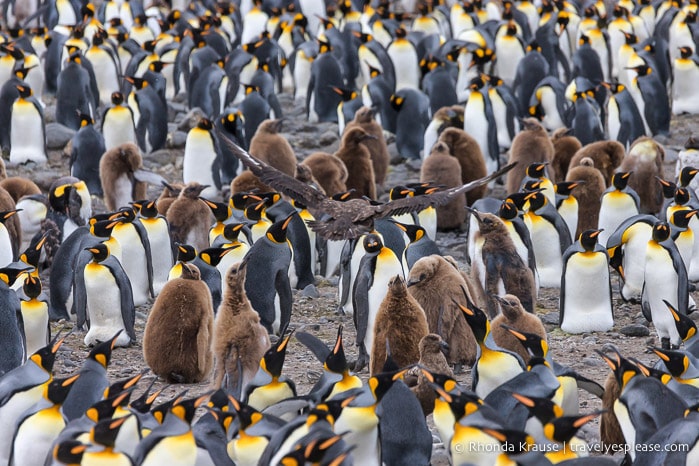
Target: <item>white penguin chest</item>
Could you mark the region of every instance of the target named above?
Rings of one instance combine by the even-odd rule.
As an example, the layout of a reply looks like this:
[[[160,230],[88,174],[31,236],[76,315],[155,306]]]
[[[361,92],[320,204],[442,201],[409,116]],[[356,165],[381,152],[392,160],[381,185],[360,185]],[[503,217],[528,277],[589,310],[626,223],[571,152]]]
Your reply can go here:
[[[368,292],[368,312],[367,333],[365,339],[365,345],[367,352],[371,352],[372,349],[376,317],[380,306],[387,293],[389,282],[397,275],[403,276],[403,270],[401,262],[390,249],[384,247],[377,258],[377,264],[374,273],[372,285]]]
[[[183,179],[185,183],[195,182],[208,185],[213,187],[214,181],[212,167],[216,156],[213,141],[208,133],[204,134],[198,134],[204,132],[194,128],[189,134],[186,141],[183,164]]]
[[[40,113],[33,103],[25,101],[24,99],[19,99],[12,105],[12,112],[10,132],[11,145],[10,154],[10,161],[14,163],[24,163],[29,161],[33,161],[38,163],[47,161],[44,143],[44,124]]]
[[[89,315],[91,327],[96,326],[112,325],[119,322],[123,328],[123,321],[121,316],[120,291],[112,274],[109,268],[96,263],[90,263],[85,268],[84,278],[87,301],[87,307]]]
[[[23,319],[26,344],[26,354],[30,355],[48,344],[48,326],[49,322],[48,305],[44,302],[35,300],[21,301],[21,311]]]

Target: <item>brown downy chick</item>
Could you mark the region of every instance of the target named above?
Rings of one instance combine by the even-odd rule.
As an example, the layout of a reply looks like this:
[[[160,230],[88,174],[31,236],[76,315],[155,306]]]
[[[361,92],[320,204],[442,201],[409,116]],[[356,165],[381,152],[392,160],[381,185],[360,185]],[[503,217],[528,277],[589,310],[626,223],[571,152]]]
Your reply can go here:
[[[261,325],[258,313],[252,309],[244,288],[246,273],[245,263],[241,262],[230,267],[226,276],[226,284],[224,296],[216,316],[214,326],[213,350],[214,358],[214,372],[211,388],[215,390],[221,387],[225,375],[228,375],[227,387],[222,387],[229,391],[235,391],[237,387],[242,387],[240,393],[244,393],[245,387],[252,379],[258,370],[260,360],[271,346],[267,330]],[[242,374],[237,371],[242,368]]]
[[[663,166],[665,157],[665,151],[663,147],[651,138],[643,137],[636,140],[630,148],[628,154],[620,165],[619,171],[633,171],[633,176],[629,179],[628,186],[638,193],[640,203],[639,210],[641,214],[658,214],[663,204],[662,186],[656,182],[656,178],[665,179]]]
[[[354,119],[346,125],[345,132],[354,127],[359,127],[376,139],[367,139],[363,143],[369,151],[374,171],[376,185],[383,190],[390,159],[387,146],[381,125],[377,123],[374,117],[374,111],[368,107],[361,107],[355,114]]]
[[[571,130],[567,128],[559,128],[552,133],[551,139],[554,149],[554,155],[551,163],[549,167],[551,171],[551,177],[557,181],[561,181],[566,179],[567,173],[572,159],[576,152],[582,148],[580,141],[573,135],[569,134]]]
[[[610,186],[612,175],[621,164],[625,156],[625,150],[623,145],[616,141],[599,141],[586,145],[576,152],[569,164],[569,171],[574,167],[581,165],[583,159],[588,158],[592,160],[594,168],[598,169],[604,177],[605,187]],[[567,180],[575,180],[568,174]]]
[[[0,187],[5,189],[10,195],[16,203],[23,197],[37,194],[41,194],[41,190],[34,182],[27,178],[26,177],[15,177],[4,178],[0,183]]]
[[[334,155],[323,152],[313,152],[299,166],[309,167],[314,177],[329,197],[335,194],[347,191],[346,183],[348,178],[348,172],[344,162]]]
[[[125,143],[106,151],[100,160],[99,168],[105,205],[109,211],[115,211],[133,201],[146,199],[147,182],[135,180],[134,176],[135,171],[142,168],[142,157],[139,149],[134,143]]]
[[[419,341],[429,333],[428,326],[424,311],[416,299],[409,294],[405,281],[399,274],[389,281],[388,291],[380,306],[376,316],[374,337],[370,360],[370,372],[372,376],[381,372],[387,358],[387,343],[396,364],[401,368],[418,362],[420,358]]]
[[[578,225],[574,237],[577,239],[582,232],[591,229],[596,229],[599,221],[599,213],[601,206],[601,197],[605,190],[605,180],[603,175],[595,166],[595,162],[590,158],[585,158],[580,161],[580,164],[569,169],[566,181],[574,181],[579,183],[570,193],[578,200]]]
[[[245,170],[231,181],[230,188],[231,195],[243,192],[270,192],[275,190],[262,182],[261,182],[259,178],[247,170]]]
[[[487,168],[478,142],[471,136],[462,129],[450,127],[444,130],[439,137],[439,141],[444,142],[447,146],[451,155],[456,158],[460,165],[461,169],[461,184],[465,184],[474,180],[487,176]],[[483,185],[466,193],[466,200],[468,205],[472,205],[475,201],[484,197],[488,189],[487,185]]]
[[[180,183],[172,183],[163,186],[163,189],[160,194],[156,202],[157,209],[159,214],[163,216],[166,216],[168,210],[171,205],[177,198],[182,190],[184,189],[185,185]]]
[[[170,226],[171,237],[174,243],[189,244],[193,246],[197,251],[201,251],[209,246],[208,233],[210,228],[214,221],[211,211],[207,204],[198,197],[202,191],[207,187],[196,182],[191,182],[183,189],[177,199],[173,202],[168,210],[166,218]]]
[[[334,155],[344,163],[347,170],[348,176],[345,184],[348,190],[355,189],[354,197],[359,198],[366,196],[372,199],[376,199],[376,188],[374,171],[370,153],[368,149],[364,144],[365,141],[374,137],[357,126],[346,131],[343,135],[339,149]]]
[[[526,311],[522,306],[519,299],[515,295],[508,294],[504,296],[496,298],[500,305],[501,313],[494,318],[491,323],[491,332],[497,345],[520,355],[526,363],[530,360],[530,355],[517,338],[500,325],[503,324],[518,331],[535,334],[546,340],[547,336],[545,327],[537,315]]]
[[[554,148],[546,130],[540,122],[535,118],[525,118],[522,122],[522,130],[513,139],[510,151],[509,163],[517,162],[518,164],[514,169],[509,172],[507,176],[506,187],[507,193],[514,193],[519,191],[523,180],[526,175],[526,170],[529,165],[540,162],[549,162],[553,159],[554,153]]]
[[[430,154],[424,161],[422,167],[420,177],[421,181],[443,186],[448,189],[462,184],[461,166],[458,160],[450,153],[448,145],[444,142],[440,141],[434,145]],[[459,194],[447,204],[436,208],[437,212],[437,228],[440,230],[448,230],[460,228],[465,220],[466,213],[464,209],[466,198],[465,194]]]
[[[280,119],[276,120],[265,120],[259,125],[255,134],[251,140],[249,151],[252,155],[274,167],[288,175],[294,177],[297,163],[295,154],[290,144],[283,136],[279,134],[283,120]]]
[[[419,366],[434,374],[441,374],[453,378],[454,375],[446,359],[445,353],[450,348],[439,335],[431,333],[422,338],[419,344],[420,357]],[[417,386],[411,388],[421,405],[425,417],[434,411],[434,402],[437,396],[436,392],[429,384],[429,382],[423,372],[419,369],[418,382]]]

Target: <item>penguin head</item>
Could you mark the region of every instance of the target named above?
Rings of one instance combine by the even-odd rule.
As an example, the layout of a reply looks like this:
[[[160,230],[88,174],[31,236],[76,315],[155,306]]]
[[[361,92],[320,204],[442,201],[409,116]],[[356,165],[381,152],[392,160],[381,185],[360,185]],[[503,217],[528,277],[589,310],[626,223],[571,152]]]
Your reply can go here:
[[[79,111],[77,111],[78,117],[80,121],[80,128],[84,127],[89,126],[94,124],[94,121],[90,115],[84,114]]]
[[[44,397],[49,401],[56,405],[61,405],[68,395],[73,383],[79,379],[80,375],[79,373],[68,378],[54,379],[44,388]]]
[[[402,378],[407,370],[399,370],[401,371],[382,372],[371,377],[367,382],[370,391],[373,396],[376,403],[379,403],[384,396],[392,386],[395,381]]]
[[[498,216],[503,220],[507,221],[511,221],[518,217],[519,213],[519,210],[515,204],[515,203],[508,199],[507,199],[502,202],[498,211]]]
[[[138,209],[140,215],[145,218],[153,218],[157,217],[159,213],[157,207],[157,201],[141,200],[132,202],[132,206]]]
[[[77,440],[72,439],[62,441],[55,446],[52,452],[53,459],[62,464],[75,465],[82,463],[83,453],[87,450],[88,446]]]
[[[92,254],[93,260],[98,263],[103,261],[108,258],[110,254],[109,247],[104,243],[99,243],[95,245],[85,249]]]
[[[206,394],[196,398],[182,399],[178,397],[170,408],[170,413],[189,424],[191,423],[198,407],[205,403],[209,396],[210,395]]]
[[[664,199],[673,199],[677,188],[676,184],[670,181],[665,180],[657,176],[656,175],[656,180],[660,183]]]
[[[397,275],[390,279],[388,286],[389,291],[393,296],[402,297],[406,297],[408,292],[405,280],[401,275]]]
[[[548,202],[545,194],[540,190],[536,190],[526,195],[525,198],[529,203],[529,210],[535,212],[544,206]]]
[[[355,122],[364,124],[373,122],[376,113],[375,109],[367,106],[363,106],[355,113],[354,120]]]
[[[374,139],[378,139],[374,135],[370,134],[365,131],[360,127],[352,127],[346,131],[343,135],[341,145],[345,147],[355,147],[367,140]]]
[[[20,68],[15,68],[13,71],[13,75],[22,81],[25,80],[28,74],[29,70],[33,68],[33,67],[26,68],[22,67],[18,67]]]
[[[118,221],[122,223],[129,223],[133,222],[136,218],[136,213],[133,207],[121,207],[118,211],[110,215],[108,219],[114,221]]]
[[[358,94],[355,90],[351,89],[343,88],[332,86],[332,91],[341,96],[343,102],[347,102],[352,100],[356,98]],[[356,118],[356,113],[355,116]]]
[[[415,190],[400,185],[392,188],[389,192],[389,200],[394,200],[414,196]]]
[[[189,182],[185,187],[180,193],[179,197],[182,197],[194,200],[198,200],[199,196],[203,190],[209,187],[209,185],[203,185],[196,182]]]
[[[394,94],[392,95],[391,95],[389,100],[392,107],[395,111],[399,112],[405,102],[405,98],[399,95]]]
[[[633,172],[617,172],[612,175],[611,183],[615,188],[616,190],[623,191],[627,186],[630,178]]]
[[[254,194],[247,192],[239,192],[231,195],[229,202],[233,209],[240,210],[245,210],[246,207],[251,204],[262,201],[262,198]]]
[[[212,201],[202,197],[199,197],[211,210],[217,222],[223,222],[229,218],[232,213],[228,203],[223,203]]]
[[[201,276],[199,268],[195,265],[191,263],[183,263],[182,265],[181,274],[179,278],[187,280],[200,280]]]
[[[681,171],[678,179],[680,186],[685,187],[689,185],[699,171],[696,168],[689,166],[683,167]],[[687,148],[687,144],[685,144],[685,148]]]
[[[690,210],[679,210],[674,212],[670,218],[670,223],[681,230],[685,230],[687,229],[692,218],[699,210],[695,209]]]
[[[380,252],[383,247],[383,244],[380,236],[376,234],[367,234],[363,241],[363,247],[367,253],[376,253]]]
[[[90,225],[90,231],[93,236],[104,238],[110,238],[112,233],[113,228],[121,221],[119,219],[113,220],[106,219],[106,220],[93,221]]]
[[[488,213],[480,213],[475,210],[470,210],[478,222],[479,230],[482,235],[486,235],[497,234],[506,231],[506,226],[498,216]]]
[[[132,414],[131,414],[115,419],[103,419],[97,422],[90,430],[90,439],[92,444],[108,447],[114,447],[120,429],[126,421],[128,421]]]
[[[503,313],[502,314],[515,316],[520,315],[525,312],[518,297],[512,294],[507,294],[503,296],[493,295],[493,297],[499,304]]]
[[[526,168],[526,172],[527,176],[534,178],[541,178],[546,176],[546,168],[549,162],[544,162],[542,163],[535,163],[531,164]]]
[[[22,273],[33,269],[35,267],[26,265],[19,263],[10,263],[6,267],[0,268],[0,281],[4,282],[5,284],[10,285],[14,283],[19,275]]]
[[[30,97],[34,94],[33,93],[32,89],[27,85],[22,84],[22,85],[19,84],[15,86],[15,87],[19,93],[20,98],[21,98],[25,99]]]
[[[521,331],[501,323],[500,326],[516,338],[522,345],[533,357],[540,358],[545,358],[548,352],[548,344],[546,340],[537,334]]]
[[[140,90],[148,86],[148,82],[145,79],[132,76],[125,76],[124,79],[131,84],[138,90]]]
[[[638,43],[638,38],[635,34],[622,31],[625,38],[625,44],[630,46],[634,45]]]
[[[408,237],[411,243],[415,242],[425,237],[426,233],[425,229],[419,225],[413,224],[403,224],[394,220],[393,223],[401,229]]]
[[[0,223],[4,224],[6,221],[15,215],[19,212],[23,210],[24,209],[16,209],[12,210],[0,212]]]
[[[155,377],[151,382],[150,386],[142,393],[140,397],[134,400],[129,403],[129,407],[137,412],[144,414],[149,412],[152,405],[165,387],[162,388],[152,393],[150,391],[157,380]]]
[[[561,417],[564,413],[561,407],[550,399],[537,397],[526,396],[518,393],[512,393],[513,397],[527,408],[531,414],[544,424],[549,422],[554,419]]]
[[[599,411],[585,415],[571,416],[564,416],[556,418],[544,425],[544,435],[549,439],[558,442],[568,442],[573,438],[579,429],[581,427],[603,413],[603,411]]]
[[[479,76],[472,79],[471,80],[469,84],[469,89],[471,89],[471,91],[478,91],[484,87],[485,83],[485,81]]]
[[[42,293],[42,287],[40,279],[30,274],[28,274],[25,279],[23,286],[23,291],[28,298],[32,299],[36,298]]]
[[[691,135],[687,140],[684,145],[684,148],[688,150],[695,150],[699,149],[699,137],[694,136],[696,135]]]
[[[421,359],[424,359],[422,355],[434,355],[442,353],[446,356],[449,350],[449,346],[447,342],[443,340],[439,334],[434,333],[430,333],[421,338],[419,345],[419,354],[421,355]]]
[[[628,67],[624,68],[627,69],[635,71],[639,77],[641,77],[649,75],[652,73],[652,68],[649,66],[645,64],[641,64],[634,67]]]
[[[689,59],[694,53],[691,47],[684,46],[686,47],[679,47],[681,59]]]
[[[148,373],[150,369],[146,368],[134,376],[128,377],[115,382],[105,389],[103,394],[103,398],[112,398],[127,391],[135,388],[138,383],[146,373]],[[118,400],[121,404],[117,405],[120,406],[129,401],[127,397],[126,400],[122,399]]]
[[[611,369],[619,386],[622,390],[631,379],[641,373],[637,366],[633,364],[630,360],[622,356],[614,346],[611,357],[600,350],[594,349],[598,353]]]
[[[471,302],[466,291],[462,286],[463,293],[467,301],[467,305],[461,304],[452,298],[453,303],[459,308],[466,321],[471,328],[477,342],[481,344],[484,343],[490,331],[490,323],[485,313]]]
[[[652,235],[652,239],[656,242],[660,243],[666,240],[670,237],[670,228],[667,222],[658,222],[653,226]]]
[[[234,396],[230,395],[228,397],[231,405],[236,412],[240,425],[238,430],[243,431],[263,419],[263,414],[247,404],[237,399]]]
[[[581,247],[587,252],[593,252],[598,242],[598,235],[604,230],[598,229],[591,229],[585,231],[581,233],[579,240]]]
[[[229,267],[225,277],[226,283],[229,290],[235,291],[242,295],[244,292],[244,287],[246,276],[247,255],[243,260]]]
[[[231,133],[236,133],[238,130],[240,124],[244,123],[244,117],[241,111],[236,112],[230,112],[221,117],[221,123],[226,130]]]
[[[196,249],[192,246],[187,244],[175,243],[177,250],[177,261],[185,263],[192,261],[196,258],[197,254]]]
[[[207,118],[201,118],[197,124],[197,128],[208,132],[212,130],[213,126],[212,121]]]
[[[674,377],[681,377],[687,370],[690,364],[689,358],[685,352],[651,347],[649,349],[653,351],[663,362],[669,373]]]
[[[227,248],[218,247],[212,248],[208,248],[200,251],[199,256],[203,261],[212,266],[217,266],[225,255],[230,252],[241,246],[239,245],[234,245],[233,247]]]
[[[110,340],[96,344],[87,357],[97,362],[101,365],[106,369],[108,367],[111,357],[112,351],[114,348],[116,341],[119,336],[123,331],[121,328]]]
[[[55,356],[57,352],[62,345],[66,338],[70,333],[60,338],[60,331],[47,346],[40,348],[28,358],[48,373],[52,372],[53,367],[55,360]]]
[[[280,378],[285,358],[289,340],[293,334],[293,329],[289,334],[282,338],[280,338],[276,344],[268,350],[260,361],[260,368],[269,374],[274,378]]]
[[[111,95],[111,102],[114,106],[118,106],[122,105],[124,101],[124,97],[122,93],[120,92],[113,92]]]
[[[230,242],[234,242],[238,240],[238,237],[245,225],[244,223],[229,223],[224,226],[223,233],[223,237]]]
[[[267,239],[275,243],[280,244],[286,242],[287,238],[287,229],[293,217],[294,213],[293,213],[286,218],[287,219],[280,220],[272,224],[267,230],[266,235]]]
[[[581,180],[577,181],[567,181],[556,183],[554,187],[556,193],[563,196],[567,196],[571,195],[573,189],[580,185],[584,184],[584,181]]]
[[[348,371],[348,366],[343,345],[343,327],[340,323],[338,330],[336,341],[332,350],[325,359],[324,364],[324,369],[337,374],[342,374]]]
[[[674,194],[674,200],[676,205],[680,206],[684,206],[690,201],[690,197],[688,189],[681,187],[677,187]]]
[[[697,332],[697,327],[693,320],[687,316],[678,312],[670,302],[663,300],[670,313],[672,314],[676,329],[681,339],[685,342],[694,336]]]

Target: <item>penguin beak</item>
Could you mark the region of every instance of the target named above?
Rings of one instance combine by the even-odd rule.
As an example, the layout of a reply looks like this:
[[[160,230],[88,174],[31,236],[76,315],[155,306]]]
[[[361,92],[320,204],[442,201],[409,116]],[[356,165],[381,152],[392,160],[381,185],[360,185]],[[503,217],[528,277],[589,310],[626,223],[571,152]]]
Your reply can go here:
[[[412,278],[407,281],[407,287],[410,287],[415,285],[421,282],[419,281],[421,280],[414,278]]]
[[[470,212],[475,217],[479,224],[482,224],[482,219],[480,216],[478,211],[468,206],[466,206],[466,210]]]

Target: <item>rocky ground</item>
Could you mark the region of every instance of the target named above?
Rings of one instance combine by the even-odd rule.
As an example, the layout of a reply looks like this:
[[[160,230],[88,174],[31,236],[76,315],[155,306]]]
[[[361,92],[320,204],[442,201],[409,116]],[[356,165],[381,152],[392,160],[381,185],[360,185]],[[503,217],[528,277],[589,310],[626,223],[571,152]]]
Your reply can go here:
[[[551,352],[556,361],[570,366],[583,375],[603,384],[609,369],[594,351],[609,342],[617,345],[622,353],[648,363],[655,362],[656,357],[648,353],[647,346],[658,344],[653,328],[641,317],[640,306],[623,303],[615,292],[615,326],[611,332],[569,335],[558,329],[558,289],[541,289],[536,311],[546,324]],[[296,293],[291,325],[314,334],[329,344],[334,341],[338,325],[343,323],[345,330],[345,350],[350,361],[356,356],[352,318],[336,314],[336,280],[324,280],[319,278],[317,285],[318,297],[311,297]],[[282,95],[281,99],[286,112],[285,134],[301,159],[315,150],[334,152],[339,142],[335,124],[311,124],[305,121],[302,105],[295,105],[288,95]],[[181,178],[183,146],[187,131],[196,121],[196,113],[187,113],[184,107],[176,103],[171,105],[168,148],[144,157],[144,166],[158,172],[171,182]],[[51,151],[48,166],[8,166],[8,176],[20,175],[30,177],[45,190],[56,177],[68,174],[68,152],[63,149],[73,133],[53,123],[48,126],[48,140]],[[299,394],[308,392],[321,374],[321,365],[303,345],[292,338],[283,372],[295,381]],[[150,306],[142,306],[138,311],[136,322],[137,343],[128,349],[119,348],[114,351],[109,371],[112,380],[134,375],[146,367],[142,354],[141,340]],[[83,344],[83,332],[76,331],[68,337],[58,355],[55,371],[59,377],[77,372],[90,349]],[[673,177],[676,154],[695,126],[696,119],[681,117],[673,121],[671,138],[663,141],[667,149],[666,174]],[[467,247],[464,233],[438,233],[437,241],[443,252],[456,258],[464,269],[468,268],[466,257]],[[413,162],[392,164],[386,186],[419,180],[419,165]],[[168,399],[185,388],[189,389],[189,396],[204,392],[209,388],[206,382],[192,386],[171,385],[162,390],[161,399]],[[601,408],[600,400],[580,390],[580,411],[588,412]],[[592,443],[599,442],[598,424],[596,420],[582,428],[581,436]],[[435,443],[433,464],[448,464],[443,444]],[[53,332],[72,329],[72,322],[52,323]],[[470,370],[458,375],[459,382],[470,385]],[[96,212],[104,211],[104,205],[100,199],[93,197],[93,207]],[[153,186],[148,195],[157,196],[159,189]],[[47,120],[52,121],[50,104],[47,110]],[[155,387],[163,387],[164,381],[158,380]],[[617,289],[616,276],[612,284]],[[695,300],[699,300],[699,294],[694,293]],[[45,280],[44,289],[49,289]]]

